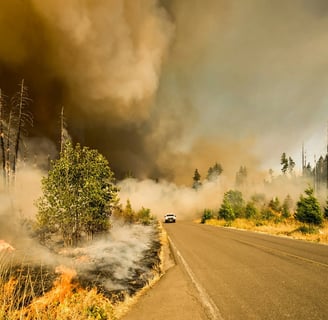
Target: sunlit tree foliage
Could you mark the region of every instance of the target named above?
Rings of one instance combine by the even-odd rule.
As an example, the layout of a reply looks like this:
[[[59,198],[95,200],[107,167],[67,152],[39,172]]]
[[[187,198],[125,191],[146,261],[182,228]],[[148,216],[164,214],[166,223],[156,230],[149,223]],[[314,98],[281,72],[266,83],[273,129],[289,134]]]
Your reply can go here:
[[[295,219],[301,222],[310,224],[319,225],[323,222],[323,214],[319,203],[317,199],[314,195],[314,191],[312,187],[308,187],[305,191],[306,196],[301,195],[300,198],[301,199],[297,202],[297,206],[295,214]]]
[[[47,176],[42,179],[42,186],[43,194],[37,202],[38,211],[37,220],[40,229],[46,232],[50,230],[57,231],[61,234],[66,245],[76,245],[83,232],[90,238],[96,233],[107,231],[110,226],[109,218],[111,211],[118,203],[118,190],[115,184],[114,175],[109,166],[108,162],[97,150],[93,150],[86,147],[81,147],[78,143],[75,147],[70,141],[67,141],[60,155],[60,158],[52,163],[52,167]]]

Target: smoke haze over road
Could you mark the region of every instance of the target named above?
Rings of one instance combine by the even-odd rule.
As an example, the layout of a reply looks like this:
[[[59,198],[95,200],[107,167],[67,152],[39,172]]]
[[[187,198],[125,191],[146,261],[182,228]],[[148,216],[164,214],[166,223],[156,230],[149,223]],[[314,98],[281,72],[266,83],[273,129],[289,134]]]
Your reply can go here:
[[[59,117],[61,106],[65,107],[69,132],[75,140],[98,150],[107,156],[114,170],[119,176],[131,170],[138,178],[163,178],[180,183],[190,183],[194,169],[198,168],[204,175],[207,169],[217,161],[222,164],[226,174],[234,175],[240,166],[268,168],[279,165],[281,152],[291,154],[300,169],[302,141],[308,151],[309,162],[314,153],[325,153],[326,140],[328,65],[326,61],[328,54],[328,6],[325,0],[275,0],[218,0],[182,0],[104,1],[76,0],[67,2],[62,0],[2,0],[0,6],[0,87],[10,97],[17,89],[17,85],[23,77],[30,89],[35,125],[31,136],[48,138],[56,144],[59,139]]]

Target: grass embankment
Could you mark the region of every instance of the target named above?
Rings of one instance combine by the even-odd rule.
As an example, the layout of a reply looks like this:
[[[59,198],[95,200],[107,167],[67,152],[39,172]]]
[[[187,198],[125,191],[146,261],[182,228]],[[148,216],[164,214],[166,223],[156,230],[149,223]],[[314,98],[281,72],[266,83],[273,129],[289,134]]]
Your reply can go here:
[[[112,320],[116,319],[114,312],[114,304],[101,294],[94,288],[90,290],[84,289],[78,286],[78,283],[73,281],[76,275],[73,269],[61,267],[56,270],[57,276],[50,275],[44,268],[38,267],[23,263],[19,265],[10,260],[9,253],[2,252],[2,256],[0,262],[0,319],[12,320],[21,319],[32,320],[67,319],[87,319]],[[52,283],[51,287],[48,291],[49,283],[52,279],[55,279]]]
[[[157,252],[159,256],[159,262],[152,267],[153,276],[149,278],[147,283],[132,296],[127,293],[123,293],[124,297],[122,300],[122,291],[116,299],[114,294],[111,298],[100,292],[99,288],[83,288],[79,282],[79,277],[74,269],[61,266],[57,267],[55,272],[48,267],[33,265],[25,262],[17,263],[17,259],[14,259],[14,251],[0,251],[0,319],[11,320],[73,320],[89,320],[93,319],[102,320],[116,320],[121,318],[131,307],[146,290],[157,282],[162,273],[163,267],[163,245]],[[160,239],[161,245],[165,239]]]
[[[121,318],[137,300],[139,296],[159,279],[159,275],[154,269],[154,276],[145,287],[140,290],[133,296],[126,295],[123,301],[121,295],[115,302],[115,298],[110,299],[98,291],[97,288],[86,289],[81,287],[75,277],[76,275],[75,270],[64,267],[60,267],[56,271],[58,274],[52,284],[52,288],[47,291],[48,283],[50,279],[49,274],[44,274],[45,271],[40,268],[35,272],[34,267],[26,265],[21,266],[4,264],[0,263],[0,319],[13,320],[23,319],[26,320],[50,320],[54,319],[67,320],[89,320],[93,319],[102,320],[116,320]]]
[[[273,235],[291,237],[291,238],[323,243],[324,244],[328,244],[328,221],[325,221],[321,227],[309,227],[292,219],[277,223],[271,222],[259,223],[258,221],[254,221],[245,219],[237,219],[233,221],[228,222],[222,219],[210,219],[206,220],[206,224],[217,226],[225,227],[229,227],[246,230],[261,232]]]

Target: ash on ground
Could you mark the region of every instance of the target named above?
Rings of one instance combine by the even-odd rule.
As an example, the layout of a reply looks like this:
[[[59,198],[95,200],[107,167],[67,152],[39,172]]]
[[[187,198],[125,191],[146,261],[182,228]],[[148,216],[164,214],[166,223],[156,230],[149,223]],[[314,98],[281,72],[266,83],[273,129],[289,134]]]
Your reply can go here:
[[[100,292],[113,301],[124,300],[126,295],[132,296],[151,281],[156,274],[160,273],[160,256],[161,244],[158,223],[154,223],[150,225],[132,224],[115,224],[107,235],[89,242],[78,248],[67,248],[54,251],[41,248],[35,244],[34,249],[30,243],[29,250],[19,248],[11,253],[2,254],[0,261],[2,268],[2,279],[19,278],[22,283],[27,282],[39,285],[31,287],[27,292],[26,286],[24,290],[25,299],[23,305],[29,304],[33,297],[40,296],[52,289],[55,279],[59,276],[56,270],[61,264],[76,271],[76,275],[72,282],[78,286],[88,289],[96,288]],[[20,260],[24,251],[24,260]],[[36,258],[37,254],[40,259]]]
[[[124,299],[125,294],[133,295],[147,284],[154,276],[156,272],[160,272],[160,255],[161,246],[158,225],[154,224],[145,226],[140,224],[132,225],[114,225],[109,234],[101,239],[92,241],[89,245],[79,248],[63,250],[60,254],[73,259],[77,275],[76,281],[84,288],[90,288],[97,287],[100,292],[112,299]]]

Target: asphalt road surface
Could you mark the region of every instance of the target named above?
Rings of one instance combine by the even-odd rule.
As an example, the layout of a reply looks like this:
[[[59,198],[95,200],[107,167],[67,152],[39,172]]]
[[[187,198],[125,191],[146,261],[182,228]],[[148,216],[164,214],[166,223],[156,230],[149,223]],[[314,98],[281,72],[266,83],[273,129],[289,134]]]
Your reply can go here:
[[[160,282],[146,294],[125,319],[154,319],[158,320],[189,319],[210,319],[214,320],[239,319],[307,319],[328,319],[328,246],[257,233],[197,224],[192,222],[180,221],[174,224],[164,224],[176,259],[176,266],[170,269]]]
[[[169,237],[182,262],[201,296],[204,304],[208,308],[212,319],[328,319],[328,246],[256,233],[196,224],[191,222],[176,222],[178,223],[165,226]]]

